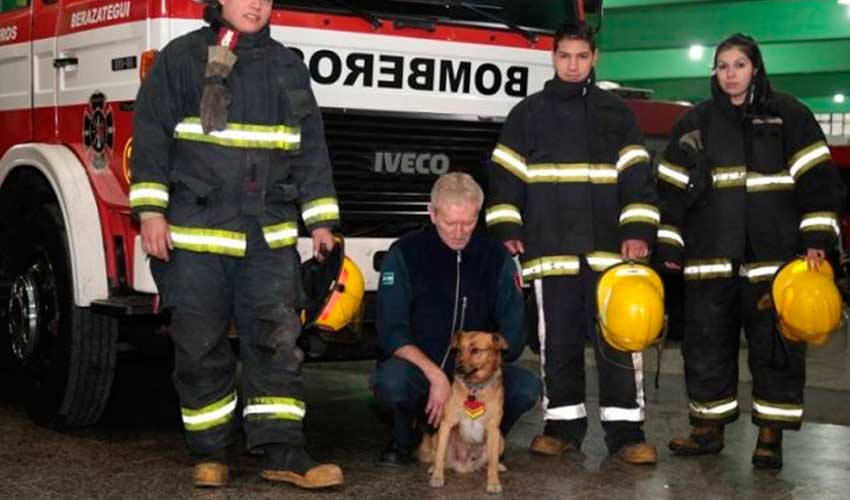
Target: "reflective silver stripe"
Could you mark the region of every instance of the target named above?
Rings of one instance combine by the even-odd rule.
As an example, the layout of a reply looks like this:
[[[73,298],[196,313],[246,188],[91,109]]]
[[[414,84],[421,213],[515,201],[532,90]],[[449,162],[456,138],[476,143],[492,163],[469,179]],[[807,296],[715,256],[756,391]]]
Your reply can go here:
[[[658,177],[663,180],[677,187],[684,189],[688,186],[689,180],[689,176],[686,169],[683,167],[662,161],[658,166]]]
[[[523,280],[528,281],[546,276],[565,275],[574,275],[579,273],[579,261],[577,256],[554,256],[552,257],[542,257],[523,263],[522,270]]]
[[[714,418],[726,416],[734,412],[738,409],[738,403],[736,399],[714,403],[703,403],[695,401],[689,401],[689,407],[691,412],[697,415],[709,418],[714,417]]]
[[[619,220],[620,225],[636,222],[640,222],[654,224],[658,224],[660,221],[660,215],[658,210],[655,206],[647,204],[641,204],[630,204],[625,206],[622,211]]]
[[[684,277],[686,280],[697,279],[705,279],[731,277],[734,276],[732,262],[724,259],[712,259],[703,261],[694,261],[686,263],[684,270]]]
[[[543,412],[544,420],[574,420],[584,418],[587,416],[586,409],[584,403],[581,403],[576,405],[564,406],[554,408],[544,407]]]
[[[741,266],[740,271],[740,276],[746,278],[751,282],[759,282],[768,280],[772,278],[781,266],[783,262],[763,262],[759,263],[752,263]]]
[[[492,160],[504,167],[509,171],[524,181],[527,180],[528,174],[528,169],[523,157],[506,146],[498,143],[492,154]]]
[[[618,421],[641,422],[645,420],[645,394],[643,384],[643,366],[642,353],[636,352],[631,355],[635,380],[636,402],[638,408],[606,407],[600,407],[600,421]]]
[[[833,212],[814,212],[812,213],[805,214],[800,223],[799,229],[803,232],[816,231],[830,231],[837,235],[840,235],[840,227],[838,223],[837,215]]]
[[[327,203],[329,204],[320,205],[307,209],[302,212],[302,217],[306,225],[310,225],[321,220],[338,219],[339,217],[339,208],[337,204],[333,203]]]
[[[794,190],[794,179],[787,172],[783,172],[772,175],[765,175],[754,172],[747,172],[746,188],[748,192],[772,191],[779,190]]]
[[[782,417],[796,419],[802,419],[803,415],[803,407],[794,407],[794,405],[785,405],[781,406],[775,405],[771,405],[770,403],[753,401],[753,411],[771,417]]]
[[[613,265],[621,263],[623,260],[619,254],[608,252],[594,252],[586,255],[586,259],[592,270],[599,272],[604,270]]]
[[[528,167],[527,177],[527,181],[531,183],[555,182],[574,183],[590,182],[596,184],[612,184],[616,183],[618,174],[615,166],[610,164],[591,164],[582,163],[578,164],[533,164]]]
[[[224,146],[248,148],[262,148],[291,150],[300,147],[301,134],[297,127],[290,127],[283,125],[261,125],[234,123],[228,123],[225,130],[204,133],[199,117],[187,117],[175,127],[174,136],[179,139],[213,143]]]
[[[619,158],[616,167],[617,171],[621,172],[633,165],[642,162],[648,162],[650,158],[649,154],[644,147],[637,145],[633,145],[622,149],[619,153]]]
[[[664,243],[679,247],[683,249],[685,245],[682,237],[678,230],[673,226],[669,225],[660,225],[657,234],[658,243]]]
[[[499,204],[491,207],[486,210],[485,221],[488,227],[500,223],[513,223],[521,225],[523,224],[520,212],[515,206],[508,204]]]
[[[813,167],[822,162],[830,159],[830,152],[828,147],[823,141],[819,141],[799,151],[789,161],[789,170],[792,177],[796,180]]]
[[[246,416],[254,414],[289,414],[302,418],[306,415],[306,409],[295,404],[281,403],[273,403],[271,404],[251,404],[244,407],[243,416]]]
[[[234,411],[237,405],[237,400],[234,395],[233,399],[224,405],[210,411],[192,415],[182,414],[182,420],[185,425],[193,425],[206,423],[214,421],[231,413]]]
[[[712,179],[714,187],[720,188],[746,186],[747,171],[745,167],[739,166],[733,166],[731,167],[717,167],[712,169]]]

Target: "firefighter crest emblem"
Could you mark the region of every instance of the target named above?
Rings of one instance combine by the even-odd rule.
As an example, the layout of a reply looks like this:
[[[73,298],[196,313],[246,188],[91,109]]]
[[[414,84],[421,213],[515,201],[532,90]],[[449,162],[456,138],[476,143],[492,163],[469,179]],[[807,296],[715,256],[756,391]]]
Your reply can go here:
[[[83,138],[85,154],[93,168],[100,170],[106,168],[112,158],[114,141],[114,126],[112,109],[106,101],[106,97],[102,92],[97,92],[90,97],[88,107],[84,115],[83,128]]]

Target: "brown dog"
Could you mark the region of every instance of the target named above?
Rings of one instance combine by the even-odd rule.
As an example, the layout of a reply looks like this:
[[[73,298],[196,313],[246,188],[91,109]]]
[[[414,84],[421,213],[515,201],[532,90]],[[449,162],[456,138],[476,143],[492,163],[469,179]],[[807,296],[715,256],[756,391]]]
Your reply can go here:
[[[444,470],[447,465],[456,472],[465,474],[478,470],[487,464],[487,492],[499,494],[502,490],[498,475],[500,469],[499,458],[504,448],[504,442],[500,430],[500,425],[503,414],[504,392],[502,377],[502,351],[508,347],[504,338],[496,333],[476,331],[462,332],[456,334],[452,341],[452,348],[457,348],[457,357],[455,375],[450,396],[442,416],[436,437],[436,447],[430,482],[431,487],[440,487],[444,485]],[[420,457],[428,461],[429,449],[433,449],[432,437],[426,436],[420,449]]]

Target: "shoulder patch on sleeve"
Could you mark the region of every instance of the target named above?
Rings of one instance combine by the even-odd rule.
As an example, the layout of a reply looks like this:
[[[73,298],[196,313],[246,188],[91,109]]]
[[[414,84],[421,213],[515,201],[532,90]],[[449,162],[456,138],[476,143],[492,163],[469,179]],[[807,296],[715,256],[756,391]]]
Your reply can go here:
[[[384,272],[382,273],[381,274],[381,285],[384,286],[392,286],[394,283],[394,272]]]

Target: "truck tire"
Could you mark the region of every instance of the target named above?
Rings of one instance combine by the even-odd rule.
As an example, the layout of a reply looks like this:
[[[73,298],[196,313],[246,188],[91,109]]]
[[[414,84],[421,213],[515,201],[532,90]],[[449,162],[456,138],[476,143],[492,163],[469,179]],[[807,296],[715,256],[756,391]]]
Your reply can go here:
[[[15,250],[4,245],[3,257],[11,260],[3,266],[9,276],[3,280],[9,285],[5,307],[6,326],[0,336],[7,336],[0,345],[11,349],[11,359],[28,390],[24,391],[27,410],[32,420],[41,425],[56,428],[91,425],[98,420],[108,401],[115,369],[118,329],[118,319],[96,314],[88,308],[78,307],[73,303],[72,280],[67,236],[58,204],[44,204],[16,225]]]

